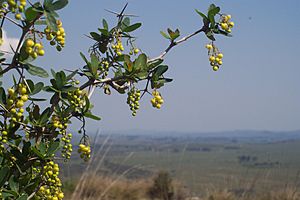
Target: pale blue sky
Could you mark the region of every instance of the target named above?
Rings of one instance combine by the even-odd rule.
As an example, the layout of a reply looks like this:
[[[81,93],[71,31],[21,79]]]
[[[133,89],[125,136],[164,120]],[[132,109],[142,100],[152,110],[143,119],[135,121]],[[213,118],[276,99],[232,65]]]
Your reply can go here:
[[[157,56],[168,44],[158,32],[167,28],[180,28],[182,35],[190,33],[202,26],[200,17],[194,12],[195,8],[205,11],[211,2],[221,7],[221,11],[231,14],[236,25],[233,30],[233,38],[218,37],[216,44],[224,54],[223,67],[219,72],[213,72],[209,64],[206,51],[204,47],[208,40],[204,35],[200,35],[171,51],[167,56],[165,61],[170,67],[167,76],[174,78],[174,82],[160,90],[166,102],[159,111],[150,106],[149,96],[143,99],[137,117],[133,118],[126,102],[126,95],[121,96],[113,92],[112,96],[104,96],[101,90],[92,99],[95,104],[94,112],[104,119],[100,122],[88,122],[90,131],[98,129],[113,131],[139,129],[144,130],[181,131],[185,132],[196,131],[212,131],[244,129],[290,130],[299,129],[300,109],[300,98],[299,87],[300,69],[299,62],[300,28],[299,24],[300,14],[300,1],[296,0],[278,1],[264,0],[217,1],[199,0],[178,1],[164,0],[157,1],[135,0],[98,0],[78,1],[72,0],[67,8],[59,13],[67,33],[66,47],[61,54],[57,54],[54,49],[46,48],[47,56],[38,61],[45,66],[57,69],[67,68],[74,69],[84,64],[78,53],[81,51],[86,53],[91,41],[83,35],[96,30],[101,24],[101,20],[104,16],[110,22],[114,22],[114,16],[104,11],[104,8],[118,11],[129,1],[127,12],[136,14],[140,17],[133,20],[143,22],[143,28],[136,32],[138,46],[151,56]]]

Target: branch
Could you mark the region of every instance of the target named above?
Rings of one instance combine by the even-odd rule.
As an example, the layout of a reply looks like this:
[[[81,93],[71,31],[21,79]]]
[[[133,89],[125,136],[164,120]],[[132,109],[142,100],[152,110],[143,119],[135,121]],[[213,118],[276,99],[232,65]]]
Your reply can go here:
[[[14,24],[21,28],[23,28],[22,25],[21,25],[14,20],[6,16],[6,14],[1,14],[0,16],[8,20]]]
[[[11,63],[8,67],[1,71],[0,72],[0,76],[14,68],[15,68],[18,63],[17,59],[19,55],[18,54],[19,51],[23,41],[26,35],[30,29],[30,28],[35,22],[36,21],[43,15],[41,14],[37,16],[32,22],[28,24],[24,27],[21,26],[22,30],[22,34],[20,38],[19,42],[15,51],[15,53],[12,59]]]
[[[166,54],[174,47],[177,45],[182,43],[186,41],[192,37],[202,32],[206,32],[207,31],[209,27],[209,23],[205,23],[207,24],[204,24],[202,28],[189,35],[186,36],[176,41],[171,41],[170,45],[166,48],[164,52],[160,53],[162,54],[154,58],[149,60],[148,62],[160,59],[163,59]]]
[[[84,84],[80,87],[81,90],[87,88],[87,87],[91,87],[88,95],[88,98],[92,98],[91,97],[95,89],[95,85],[101,84],[105,83],[110,85],[112,87],[117,90],[120,89],[126,89],[127,86],[125,85],[121,86],[116,83],[115,81],[121,80],[127,77],[124,76],[118,76],[120,77],[108,78],[98,80],[92,79],[89,80]],[[162,52],[159,56],[149,60],[147,61],[149,62],[160,59],[163,59],[166,54],[174,47],[188,40],[194,36],[202,32],[207,32],[207,31],[209,28],[209,22],[208,22],[204,24],[202,28],[189,35],[186,36],[176,41],[171,41],[170,45],[166,48],[164,52]]]

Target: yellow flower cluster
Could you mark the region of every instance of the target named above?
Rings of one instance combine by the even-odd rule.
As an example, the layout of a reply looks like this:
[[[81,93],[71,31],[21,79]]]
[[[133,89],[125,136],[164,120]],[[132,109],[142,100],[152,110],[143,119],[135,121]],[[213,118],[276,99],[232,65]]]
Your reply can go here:
[[[76,107],[78,107],[84,103],[83,97],[84,97],[83,91],[78,88],[74,91],[70,92],[68,92],[68,99],[71,104],[72,105]]]
[[[158,91],[154,90],[152,93],[153,97],[151,100],[151,102],[152,106],[158,109],[160,109],[162,104],[164,103],[164,101],[161,95]]]
[[[31,57],[35,59],[39,56],[43,56],[45,53],[43,45],[41,43],[37,43],[32,39],[30,38],[25,41],[25,49],[26,53],[28,53]]]
[[[222,58],[223,58],[223,54],[219,52],[219,51],[216,46],[212,43],[211,44],[207,44],[206,47],[208,50],[208,52],[210,64],[211,65],[213,70],[216,71],[218,71],[220,67],[223,63]]]
[[[59,134],[62,135],[62,139],[61,139],[64,143],[63,149],[62,152],[62,157],[66,159],[70,159],[72,151],[73,151],[71,142],[72,136],[72,134],[71,133],[67,134],[68,120],[68,118],[60,118],[60,117],[56,115],[52,115],[51,120],[53,122],[51,122],[54,129],[58,128],[59,130]]]
[[[88,161],[89,160],[91,156],[90,153],[91,155],[91,150],[90,146],[84,144],[80,144],[79,146],[78,153],[80,153],[80,157],[85,161]]]
[[[228,32],[229,33],[231,32],[231,28],[233,28],[234,24],[234,22],[230,21],[231,17],[231,15],[222,15],[220,21],[220,25],[223,30]]]
[[[71,142],[72,136],[72,134],[70,133],[68,134],[63,134],[62,140],[64,143],[63,149],[62,152],[62,157],[68,159],[70,159],[72,151],[73,151]]]
[[[140,91],[135,89],[136,88],[133,88],[128,92],[127,103],[129,105],[130,109],[132,112],[132,116],[136,116],[136,112],[139,108],[140,104],[139,106],[139,101],[141,97],[141,95]]]
[[[56,21],[56,22],[58,29],[57,31],[54,31],[47,27],[44,29],[44,33],[46,36],[46,38],[49,42],[50,40],[50,45],[55,46],[53,45],[57,45],[56,47],[57,51],[61,51],[62,49],[65,45],[65,38],[66,34],[64,28],[62,26],[62,22],[59,20]]]
[[[36,195],[42,199],[57,200],[62,200],[64,197],[64,193],[63,193],[61,188],[62,184],[61,181],[58,176],[59,174],[59,169],[60,171],[58,164],[57,164],[52,161],[48,162],[47,162],[43,169],[44,175],[43,173],[44,182],[45,184],[40,187]]]
[[[15,19],[17,20],[21,20],[22,18],[22,17],[21,13],[25,11],[24,10],[26,5],[26,0],[18,0],[20,1],[13,0],[10,0],[6,1],[6,2],[2,4],[2,8],[0,12],[7,12],[6,9],[7,9],[13,13],[15,13]]]
[[[121,56],[123,51],[124,51],[124,48],[122,44],[121,40],[118,39],[116,44],[111,45],[111,47],[118,56]]]

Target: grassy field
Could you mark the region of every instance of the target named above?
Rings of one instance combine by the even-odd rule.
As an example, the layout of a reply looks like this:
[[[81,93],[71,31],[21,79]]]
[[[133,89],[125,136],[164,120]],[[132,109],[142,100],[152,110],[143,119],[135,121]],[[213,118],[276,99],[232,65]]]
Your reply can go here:
[[[252,144],[247,143],[231,145],[217,144],[196,144],[201,150],[188,149],[189,143],[174,152],[172,145],[162,151],[139,151],[132,154],[128,153],[128,159],[126,155],[110,155],[109,160],[114,163],[131,166],[138,166],[149,171],[166,170],[183,183],[194,192],[202,191],[211,185],[219,188],[226,187],[235,190],[248,189],[252,189],[252,183],[257,191],[259,189],[281,188],[286,184],[295,184],[299,179],[298,174],[300,167],[300,141],[290,141],[288,142],[280,142],[264,144]],[[240,161],[241,156],[250,157],[251,161]],[[256,158],[253,162],[251,158]]]
[[[107,140],[106,136],[102,136],[94,149],[101,149],[96,157],[94,165],[100,162],[102,162],[98,170],[100,174],[106,174],[116,176],[124,175],[130,178],[145,178],[150,177],[156,172],[160,170],[165,170],[171,173],[171,175],[184,185],[195,195],[200,195],[212,188],[227,189],[236,193],[269,191],[291,186],[298,187],[300,179],[298,175],[300,168],[300,140],[296,139],[262,140],[224,138],[220,137],[213,138],[181,137],[160,137],[138,136],[119,136],[111,137]],[[75,158],[69,167],[74,172],[65,171],[65,175],[77,172],[82,171],[84,166],[79,160]]]

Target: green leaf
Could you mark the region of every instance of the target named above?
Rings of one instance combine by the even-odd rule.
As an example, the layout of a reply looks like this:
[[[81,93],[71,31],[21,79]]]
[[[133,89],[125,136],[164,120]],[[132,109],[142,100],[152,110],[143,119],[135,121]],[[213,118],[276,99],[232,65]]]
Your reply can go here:
[[[34,85],[34,88],[30,94],[30,95],[34,95],[38,93],[43,89],[44,85],[44,83],[42,82],[38,82],[38,83]]]
[[[49,77],[49,73],[48,75],[47,71],[40,67],[35,66],[31,64],[27,63],[26,65],[26,69],[28,72],[29,73],[34,76],[38,76],[44,78],[45,78]]]
[[[101,39],[101,37],[98,33],[94,32],[90,32],[90,34],[95,41],[100,41]]]
[[[65,71],[59,71],[61,72],[57,72],[55,78],[56,83],[57,87],[57,89],[61,90],[60,89],[66,84],[66,76],[64,72]]]
[[[7,180],[9,176],[10,169],[6,166],[2,167],[1,166],[0,173],[0,187],[4,186],[3,185]]]
[[[39,15],[43,12],[39,11],[38,11],[32,7],[28,7],[30,8],[26,9],[25,14],[26,19],[29,23],[30,22],[37,18],[38,16]]]
[[[68,4],[68,0],[59,0],[55,2],[54,2],[51,7],[51,9],[55,10],[59,10],[63,8]]]
[[[126,32],[130,32],[134,31],[140,27],[141,27],[142,24],[141,23],[137,23],[132,25],[131,25],[124,28],[123,31]]]
[[[7,199],[9,197],[13,197],[17,195],[16,193],[12,191],[7,190],[2,192],[2,197],[3,199]]]
[[[104,36],[108,37],[109,35],[109,34],[108,30],[104,29],[102,29],[98,28],[98,29]],[[102,40],[102,37],[100,37],[99,40],[96,41],[98,41]]]
[[[56,72],[52,69],[51,68],[51,73],[54,78],[56,77]]]
[[[101,120],[101,118],[92,114],[89,110],[88,112],[84,113],[84,116],[94,120],[98,120],[97,121]]]
[[[80,52],[80,55],[82,58],[86,63],[87,64],[89,64],[89,62],[82,52]]]
[[[198,14],[204,19],[207,19],[208,20],[207,16],[198,10],[196,8],[195,10],[197,13]]]
[[[170,36],[165,33],[162,31],[160,31],[160,34],[167,39],[170,39],[171,40]]]
[[[3,87],[0,87],[0,103],[2,104],[6,104],[6,95],[5,91]]]
[[[78,72],[78,70],[76,70],[74,71],[66,77],[67,81],[71,80]]]
[[[99,65],[99,60],[97,56],[95,54],[91,54],[91,59],[90,72],[95,76],[97,74],[97,70]]]
[[[44,156],[46,152],[46,144],[43,142],[41,142],[38,147],[38,151]]]
[[[44,0],[43,6],[45,9],[49,9],[53,3],[54,0]]]
[[[36,21],[35,20],[35,25],[47,25],[47,24],[46,20],[42,20],[40,19]]]
[[[144,71],[142,70],[146,70],[147,64],[147,56],[144,54],[140,54],[136,60],[135,59],[134,66],[134,70],[140,71],[140,70]]]
[[[27,200],[28,199],[28,195],[27,194],[23,194],[18,198],[15,200]]]
[[[141,72],[137,74],[136,73],[136,77],[141,80],[146,79],[148,76],[148,72],[146,71],[142,72]]]
[[[19,185],[18,181],[15,181],[15,177],[13,176],[11,176],[9,180],[9,185],[11,190],[17,193],[18,193],[19,189]]]
[[[175,32],[168,28],[167,30],[171,39],[172,40],[173,40],[177,39],[180,35],[180,31],[177,29],[176,28]]]
[[[104,19],[102,20],[103,28],[107,30],[108,30],[108,24],[106,20]]]
[[[211,24],[211,27],[214,27],[215,25],[215,15],[220,12],[220,7],[217,7],[213,4],[211,4],[208,11],[208,17]]]
[[[34,88],[34,84],[32,80],[28,79],[24,79],[24,82],[26,86],[29,90],[29,94],[30,93],[32,92]]]
[[[128,27],[130,24],[130,18],[129,17],[125,17],[122,22],[122,25],[126,27]]]
[[[148,68],[151,69],[155,68],[156,67],[162,63],[163,61],[163,59],[157,59],[155,60],[154,60],[150,62],[148,62]]]
[[[155,81],[159,79],[159,77],[163,75],[168,69],[168,66],[166,65],[159,65],[155,70],[153,73],[153,77],[152,75],[153,80],[155,80]]]
[[[53,12],[50,12],[44,11],[44,15],[46,19],[46,23],[49,28],[54,31],[57,31],[58,29],[56,22],[55,15]]]
[[[48,149],[47,154],[47,156],[52,156],[50,155],[55,154],[56,150],[57,152],[60,146],[60,142],[58,141],[53,141],[55,142],[51,142]]]
[[[78,88],[71,85],[67,85],[69,86],[65,86],[60,90],[64,92],[74,91]]]
[[[41,115],[39,120],[39,124],[41,125],[45,125],[47,121],[48,121],[50,116],[51,116],[51,110],[49,107],[45,109]]]
[[[25,45],[23,45],[20,50],[19,59],[21,63],[22,61],[22,63],[30,58],[28,52],[27,54]]]
[[[124,55],[124,60],[125,66],[124,64],[125,69],[129,72],[132,72],[133,68],[133,64],[131,60],[130,61],[130,56],[126,55]]]
[[[39,157],[43,159],[44,159],[44,156],[36,147],[32,147],[32,151]]]

